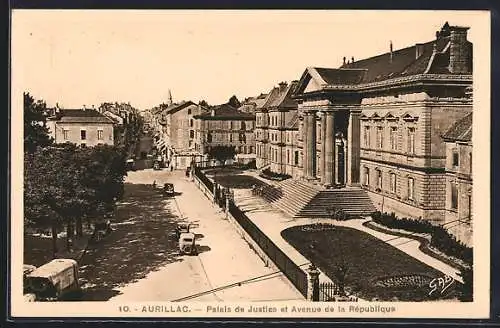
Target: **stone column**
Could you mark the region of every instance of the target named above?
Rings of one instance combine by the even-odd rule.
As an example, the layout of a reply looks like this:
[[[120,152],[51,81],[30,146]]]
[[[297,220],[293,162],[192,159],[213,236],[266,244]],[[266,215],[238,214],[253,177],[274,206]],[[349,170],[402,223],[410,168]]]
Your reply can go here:
[[[318,302],[319,300],[319,275],[320,273],[318,269],[312,264],[307,268],[308,279],[307,300],[309,301]]]
[[[327,186],[331,186],[334,185],[335,165],[335,158],[334,154],[335,148],[335,112],[325,112],[326,116],[326,123],[325,148],[325,179],[323,183]]]
[[[307,162],[308,154],[308,119],[309,113],[305,111],[303,112],[302,139],[303,153],[302,160],[303,178],[306,178],[308,175],[308,160]]]
[[[306,115],[307,120],[306,125],[307,123],[307,144],[303,147],[306,151],[307,155],[306,162],[306,179],[311,180],[316,180],[316,114],[315,116],[316,111],[307,111],[307,117]]]
[[[347,184],[351,186],[355,186],[359,185],[360,181],[360,132],[360,118],[361,112],[356,110],[350,110],[349,123],[347,141],[348,145],[347,146],[347,167],[348,165],[347,174]]]
[[[343,141],[344,159],[344,168],[343,166],[344,172],[344,179],[343,184],[345,185],[347,182],[348,171],[347,160],[348,149],[347,145],[347,141],[344,137],[342,140]]]
[[[326,146],[325,148],[326,142],[325,143],[327,131],[326,128],[326,112],[322,112],[321,123],[321,154],[320,161],[321,183],[325,184],[325,179],[326,179],[325,175],[326,159]]]

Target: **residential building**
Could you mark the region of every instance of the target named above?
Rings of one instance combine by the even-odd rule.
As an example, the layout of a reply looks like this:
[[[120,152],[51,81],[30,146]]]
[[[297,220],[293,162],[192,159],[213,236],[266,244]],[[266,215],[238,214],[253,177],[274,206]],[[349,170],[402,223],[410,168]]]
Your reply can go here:
[[[174,169],[184,169],[189,166],[192,160],[202,156],[195,149],[195,121],[194,116],[201,113],[201,107],[191,101],[185,101],[180,103],[174,103],[168,106],[160,106],[159,110],[153,112],[156,116],[156,126],[157,132],[155,136],[156,144],[159,151],[165,162]]]
[[[260,94],[259,96],[255,97],[249,97],[244,100],[241,105],[238,109],[239,111],[254,114],[257,107],[263,104],[267,96],[267,94]]]
[[[236,159],[238,162],[247,163],[255,159],[255,139],[254,135],[255,119],[255,115],[253,114],[242,112],[228,104],[213,106],[209,110],[194,116],[196,133],[195,131],[195,151],[206,156],[211,147],[218,145],[234,146],[237,152]]]
[[[473,185],[472,172],[472,112],[462,119],[455,123],[442,137],[445,143],[446,155],[446,203],[445,222],[446,226],[457,238],[457,239],[470,246],[472,245],[472,220],[473,216],[472,205],[472,185]]]
[[[91,109],[64,109],[56,108],[52,116],[47,119],[47,126],[49,129],[51,137],[54,138],[55,143],[73,143],[78,145],[93,146],[100,144],[114,145],[113,127],[114,121],[95,110]]]
[[[270,91],[262,104],[256,108],[256,143],[257,159],[256,163],[258,168],[262,168],[267,165],[272,172],[298,177],[302,174],[301,170],[297,169],[299,162],[299,156],[300,150],[296,142],[298,134],[298,120],[297,103],[292,97],[294,91],[298,84],[298,81],[294,81],[289,84],[285,82],[280,83]]]
[[[326,68],[310,67],[305,70],[296,88],[294,97],[298,102],[298,139],[296,145],[300,152],[297,166],[301,171],[300,178],[312,184],[328,187],[360,187],[368,194],[376,207],[385,212],[394,212],[401,217],[421,218],[439,224],[445,223],[446,211],[447,176],[446,167],[446,146],[441,137],[452,125],[472,112],[472,97],[467,91],[472,85],[472,45],[467,39],[467,27],[451,26],[446,23],[436,34],[434,40],[394,51],[391,42],[387,52],[370,58],[356,61],[352,57],[338,68]],[[266,145],[264,141],[269,139],[269,110],[262,110],[257,115],[258,145]],[[261,157],[260,166],[273,162],[268,153]]]

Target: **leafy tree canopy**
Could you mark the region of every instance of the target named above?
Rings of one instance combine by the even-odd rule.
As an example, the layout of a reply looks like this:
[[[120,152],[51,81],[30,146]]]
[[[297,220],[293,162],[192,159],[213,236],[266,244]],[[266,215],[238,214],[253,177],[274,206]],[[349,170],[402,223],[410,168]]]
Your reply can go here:
[[[234,158],[236,154],[236,150],[235,146],[222,145],[218,145],[210,148],[208,152],[208,156],[213,159],[215,159],[220,162],[224,164],[226,160],[233,159],[235,159]]]
[[[239,102],[238,98],[234,95],[229,99],[228,104],[232,106],[232,107],[239,108],[241,105],[240,100]]]
[[[49,134],[49,130],[46,125],[46,120],[48,116],[48,110],[45,102],[41,100],[36,100],[28,93],[24,93],[24,145],[25,150],[30,153],[36,150],[37,147],[45,147],[51,144],[53,141]]]

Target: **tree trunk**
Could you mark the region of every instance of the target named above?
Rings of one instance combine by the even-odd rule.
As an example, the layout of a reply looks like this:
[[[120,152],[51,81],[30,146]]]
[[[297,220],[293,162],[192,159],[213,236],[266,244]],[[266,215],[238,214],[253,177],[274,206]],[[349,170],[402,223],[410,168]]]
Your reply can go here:
[[[73,219],[72,218],[68,218],[67,220],[66,233],[66,245],[67,251],[70,251],[71,249],[74,233]]]
[[[76,220],[76,233],[79,238],[83,237],[83,226],[82,219],[79,215]]]
[[[55,259],[58,251],[57,242],[58,237],[57,236],[57,224],[54,219],[52,222],[51,228],[52,238],[53,257]]]

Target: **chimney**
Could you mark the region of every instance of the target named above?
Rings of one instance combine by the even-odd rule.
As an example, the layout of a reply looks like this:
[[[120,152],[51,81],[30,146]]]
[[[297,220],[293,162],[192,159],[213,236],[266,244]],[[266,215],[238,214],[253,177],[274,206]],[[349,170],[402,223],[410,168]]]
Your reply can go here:
[[[95,110],[95,108],[93,104],[92,106],[92,110]]]
[[[287,85],[287,83],[285,82],[280,82],[279,85],[279,91],[282,92],[286,89]]]
[[[390,63],[392,63],[393,59],[393,45],[391,40],[390,42]]]
[[[415,59],[418,59],[423,53],[424,49],[424,45],[420,43],[418,43],[415,45],[416,53]]]
[[[215,112],[215,108],[212,108],[211,111],[211,116],[214,117],[216,113]]]
[[[449,69],[451,73],[469,73],[471,70],[470,64],[471,58],[470,50],[467,39],[467,33],[468,27],[452,26],[450,28],[450,50]]]
[[[351,58],[351,62],[354,63],[354,57],[352,56]]]
[[[85,111],[86,109],[86,105],[83,105],[83,106],[82,110]]]
[[[347,64],[346,63],[346,58],[344,55],[343,60],[343,65]]]

